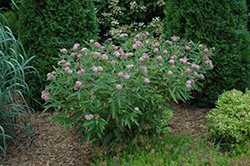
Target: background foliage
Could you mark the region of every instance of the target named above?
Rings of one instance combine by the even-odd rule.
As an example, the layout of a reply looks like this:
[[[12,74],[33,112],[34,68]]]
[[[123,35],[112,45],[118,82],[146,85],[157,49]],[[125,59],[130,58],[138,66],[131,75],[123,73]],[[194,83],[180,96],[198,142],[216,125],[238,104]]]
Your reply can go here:
[[[33,1],[31,4],[29,0],[22,0],[21,3],[26,5],[20,5],[20,17],[19,22],[20,28],[18,34],[27,53],[28,57],[36,55],[34,65],[42,76],[42,85],[37,82],[38,76],[36,75],[30,75],[28,84],[31,85],[31,91],[37,100],[40,100],[41,92],[44,88],[43,86],[46,82],[46,74],[54,68],[52,66],[55,62],[54,57],[58,55],[58,51],[62,48],[71,46],[74,43],[81,43],[85,39],[87,40],[92,38],[97,40],[97,25],[95,21],[94,5],[92,1],[88,0],[81,0],[63,1],[57,0],[37,1]]]
[[[246,87],[249,87],[249,83],[250,69],[249,65],[250,51],[249,33],[247,31],[247,10],[246,1],[244,0],[233,1],[229,0],[223,2],[214,0],[208,1],[198,0],[186,0],[182,1],[178,0],[168,0],[166,3],[164,25],[164,32],[166,35],[166,39],[169,36],[178,35],[182,38],[187,38],[196,41],[200,41],[210,47],[215,47],[216,49],[215,55],[212,59],[214,66],[214,70],[208,72],[202,93],[195,92],[194,95],[200,106],[213,106],[219,95],[225,90],[229,90],[233,88],[244,91]]]

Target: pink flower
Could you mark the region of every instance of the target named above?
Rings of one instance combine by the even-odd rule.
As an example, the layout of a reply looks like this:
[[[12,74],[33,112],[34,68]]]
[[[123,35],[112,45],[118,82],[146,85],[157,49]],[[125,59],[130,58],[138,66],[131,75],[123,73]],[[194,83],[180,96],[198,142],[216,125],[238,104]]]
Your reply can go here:
[[[67,51],[68,50],[64,48],[59,51],[62,53],[66,53]]]
[[[81,71],[77,71],[77,75],[82,75]]]
[[[174,64],[174,60],[169,60],[169,63]]]
[[[78,54],[77,57],[80,58],[83,56],[80,54]]]
[[[157,89],[159,87],[156,86],[153,88]]]
[[[200,78],[203,79],[204,79],[204,75],[203,74],[199,74]]]
[[[186,70],[185,71],[189,73],[193,72],[192,71],[192,69],[186,68]]]
[[[91,95],[94,95],[95,92],[93,91],[92,90]]]
[[[188,88],[191,88],[191,84],[186,84],[187,89]]]
[[[202,44],[199,44],[199,47],[203,47]]]
[[[125,79],[129,79],[130,76],[126,73],[125,73],[124,77]]]
[[[69,71],[70,69],[71,68],[67,67],[66,66],[65,71]]]
[[[172,71],[168,71],[168,74],[171,75],[174,73]]]
[[[215,47],[212,47],[212,50],[215,51]]]
[[[99,71],[103,71],[103,68],[101,67],[97,67]]]
[[[155,47],[154,52],[158,52],[159,50],[160,49],[156,48]]]
[[[164,50],[163,53],[166,54],[169,52],[166,50]]]
[[[83,69],[80,70],[82,74],[83,73],[86,71]]]
[[[64,65],[67,65],[65,67],[72,65],[68,62]]]
[[[139,68],[143,71],[142,72],[147,74],[148,72],[147,68],[143,66]]]
[[[96,119],[100,118],[99,114],[98,116],[97,114]]]
[[[138,34],[134,37],[139,38],[141,36]]]
[[[188,46],[186,46],[185,49],[189,51],[192,49]]]
[[[177,57],[178,56],[175,55],[171,56],[171,59],[177,59]]]
[[[172,64],[172,68],[175,68],[177,66],[173,65]]]
[[[55,75],[56,75],[56,72],[53,71],[52,74]]]
[[[159,56],[155,59],[159,60],[162,60],[162,56]]]
[[[55,116],[58,116],[58,113],[55,113]]]
[[[101,57],[102,60],[107,60],[108,58],[109,57],[105,54],[104,53]]]
[[[185,83],[187,84],[191,84],[191,81],[189,80]]]
[[[204,48],[204,52],[208,52],[208,51],[207,47],[205,50]]]
[[[118,90],[122,89],[122,85],[118,84],[119,85],[116,85],[117,90]]]
[[[142,61],[144,60],[143,57],[140,57],[139,60]]]
[[[76,81],[75,86],[75,87],[79,88],[82,84],[80,81]]]
[[[132,64],[131,65],[127,65],[127,68],[131,68],[135,66]]]
[[[94,40],[92,39],[90,39],[90,43],[94,43]]]
[[[117,74],[121,77],[123,76],[123,72],[122,71]]]
[[[74,72],[72,70],[68,70],[68,73],[71,74]]]
[[[134,108],[135,111],[139,111],[139,108],[137,107]]]
[[[146,78],[144,81],[145,83],[149,83],[150,82],[149,79]]]
[[[86,52],[87,50],[87,48],[82,48],[81,50],[82,52]]]
[[[159,43],[155,43],[153,46],[153,47],[157,47],[161,45]]]
[[[70,57],[73,57],[77,54],[73,52],[74,53],[69,54],[72,56]]]

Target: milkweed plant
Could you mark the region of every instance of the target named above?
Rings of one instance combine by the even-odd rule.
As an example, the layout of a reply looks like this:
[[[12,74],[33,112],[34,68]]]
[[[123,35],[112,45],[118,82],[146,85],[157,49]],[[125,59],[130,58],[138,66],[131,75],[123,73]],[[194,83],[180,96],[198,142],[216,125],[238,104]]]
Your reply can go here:
[[[144,31],[135,35],[122,34],[115,40],[108,38],[103,45],[93,40],[86,41],[86,46],[81,48],[80,44],[76,44],[70,49],[61,49],[58,59],[58,64],[54,66],[55,70],[47,74],[47,79],[52,82],[43,90],[41,96],[46,102],[44,106],[46,110],[53,108],[55,112],[51,120],[63,125],[64,129],[78,126],[76,134],[84,133],[82,140],[88,140],[97,141],[103,144],[109,143],[113,145],[125,136],[133,137],[138,132],[143,132],[146,125],[150,125],[152,130],[159,130],[163,131],[167,124],[173,113],[166,102],[171,99],[177,102],[181,100],[185,101],[191,98],[191,90],[200,88],[197,80],[204,79],[205,72],[213,67],[210,57],[215,48],[208,48],[204,45],[190,41],[180,39],[179,37],[173,36],[171,41],[159,41],[156,39],[152,40],[148,32]],[[119,41],[114,44],[113,41]]]

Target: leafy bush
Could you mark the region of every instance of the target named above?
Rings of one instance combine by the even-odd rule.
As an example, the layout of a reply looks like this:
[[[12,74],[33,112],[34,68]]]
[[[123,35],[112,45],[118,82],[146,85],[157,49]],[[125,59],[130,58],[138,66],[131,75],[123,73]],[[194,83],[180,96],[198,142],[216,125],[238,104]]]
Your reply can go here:
[[[206,116],[210,121],[212,135],[213,135],[217,138],[224,138],[227,143],[229,144],[233,144],[246,141],[249,140],[250,132],[250,118],[249,120],[250,112],[250,91],[248,90],[244,93],[240,91],[234,89],[234,90],[224,92],[224,93],[220,95],[216,104],[216,108],[209,112],[207,116]]]
[[[139,137],[136,142],[138,149],[133,151],[125,150],[121,152],[119,151],[123,146],[128,147],[135,142],[125,142],[116,149],[117,152],[116,155],[109,157],[105,156],[104,158],[102,155],[101,159],[97,159],[96,155],[99,155],[101,149],[97,148],[96,151],[94,161],[96,163],[88,163],[92,166],[97,165],[107,166],[105,165],[119,165],[124,166],[133,165],[144,166],[171,165],[175,166],[184,165],[228,165],[227,160],[228,156],[227,152],[224,156],[222,154],[218,154],[220,146],[210,147],[204,143],[201,139],[196,139],[182,135],[176,135],[166,137],[156,136],[152,139],[148,139],[143,136]]]
[[[31,118],[34,111],[33,109],[29,107],[23,95],[28,95],[29,91],[29,88],[26,82],[26,75],[32,74],[36,71],[34,67],[28,65],[34,57],[27,58],[24,50],[21,43],[17,40],[15,38],[10,28],[5,26],[0,22],[0,148],[3,153],[5,159],[6,155],[6,151],[7,145],[13,142],[16,144],[15,139],[19,139],[23,138],[27,134],[33,137],[32,128],[29,118]],[[22,100],[20,103],[20,99]],[[18,133],[17,128],[19,131]]]
[[[207,79],[202,81],[204,85],[202,93],[198,92],[193,93],[196,98],[195,102],[202,106],[213,106],[219,95],[225,90],[237,89],[243,91],[249,86],[250,70],[250,48],[249,34],[246,27],[247,21],[247,17],[246,13],[247,9],[245,0],[231,1],[232,0],[220,1],[214,0],[210,1],[196,0],[183,0],[185,1],[168,0],[166,3],[165,13],[166,17],[163,21],[164,26],[163,27],[166,38],[168,38],[174,35],[178,35],[182,38],[190,39],[195,42],[199,41],[205,44],[209,47],[216,47],[215,56],[211,57],[214,65],[214,70],[209,71],[207,74]]]
[[[41,75],[45,75],[46,74],[53,69],[52,65],[56,63],[53,57],[55,57],[61,48],[65,47],[69,47],[73,44],[78,42],[82,44],[84,42],[81,40],[87,40],[92,38],[97,40],[97,25],[95,21],[95,17],[93,1],[87,0],[78,0],[66,1],[56,0],[36,1],[32,3],[28,0],[22,0],[20,3],[20,11],[19,22],[20,28],[18,34],[26,51],[27,51],[27,56],[30,57],[36,54],[35,62],[33,63],[36,68]],[[42,77],[42,85],[37,82],[38,76],[36,75],[31,75],[27,78],[29,79],[28,85],[32,86],[30,90],[34,96],[37,100],[41,101],[39,97],[40,93],[44,88],[43,84],[47,84],[46,77]]]
[[[62,124],[69,129],[73,126],[80,126],[78,133],[86,132],[82,140],[94,138],[104,144],[111,140],[111,146],[117,141],[127,136],[133,138],[137,131],[143,132],[144,125],[149,125],[155,131],[164,110],[170,112],[167,108],[166,101],[172,99],[177,102],[179,100],[187,101],[190,97],[190,89],[198,89],[199,85],[195,83],[199,79],[204,78],[204,74],[208,69],[212,68],[212,63],[209,58],[212,51],[201,45],[185,41],[181,41],[179,37],[173,37],[174,42],[166,41],[156,41],[149,37],[147,32],[144,32],[131,37],[124,33],[116,40],[119,41],[119,46],[114,45],[111,38],[107,40],[105,45],[101,45],[93,40],[87,41],[88,48],[81,48],[80,44],[75,44],[71,52],[65,48],[61,50],[61,54],[58,59],[58,64],[53,72],[47,74],[48,78],[51,82],[42,93],[42,97],[47,103],[45,104],[46,110],[54,107],[56,115],[51,118],[59,124]],[[166,121],[163,122],[167,125]]]
[[[162,27],[161,20],[164,16],[164,8],[165,2],[162,0],[155,1],[153,0],[146,0],[142,1],[138,0],[127,0],[123,1],[115,0],[111,0],[107,1],[103,0],[94,0],[95,4],[98,24],[100,25],[101,32],[99,34],[100,38],[104,40],[109,37],[118,36],[123,33],[128,33],[141,31],[146,30],[155,35],[161,36],[162,32]]]

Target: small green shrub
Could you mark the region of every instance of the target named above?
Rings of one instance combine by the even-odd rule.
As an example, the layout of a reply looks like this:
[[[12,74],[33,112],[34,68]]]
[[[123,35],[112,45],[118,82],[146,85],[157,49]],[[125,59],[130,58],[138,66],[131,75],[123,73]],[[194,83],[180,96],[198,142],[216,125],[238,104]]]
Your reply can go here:
[[[42,86],[37,80],[39,79],[37,75],[30,75],[28,78],[28,84],[30,85],[31,89],[30,89],[36,100],[41,102],[40,93],[44,88],[43,84],[47,84],[46,75],[49,71],[53,70],[53,66],[57,61],[53,59],[58,53],[61,48],[66,48],[70,47],[75,43],[85,44],[83,41],[91,39],[97,39],[98,25],[95,20],[96,19],[93,1],[89,0],[74,0],[70,1],[64,0],[57,0],[35,1],[31,3],[29,0],[21,0],[19,10],[20,8],[19,23],[20,26],[18,34],[25,49],[28,57],[36,55],[35,60],[33,63],[34,66],[42,76]]]
[[[127,142],[125,142],[113,150],[119,153],[116,153],[112,156],[107,157],[101,156],[98,160],[98,156],[94,158],[95,163],[88,163],[92,166],[97,165],[107,166],[105,165],[115,165],[128,166],[132,165],[141,166],[150,166],[171,165],[175,166],[184,165],[190,166],[203,165],[228,165],[227,162],[228,155],[223,155],[218,153],[219,149],[219,145],[216,148],[207,146],[201,139],[195,139],[182,135],[178,135],[176,134],[172,136],[157,136],[151,137],[142,136],[138,137],[136,141]],[[138,144],[138,148],[134,149],[132,152],[128,147],[135,142]],[[97,148],[95,154],[99,154],[99,148]]]
[[[216,103],[216,108],[209,112],[207,116],[206,116],[209,121],[210,119],[210,124],[211,128],[210,130],[215,137],[217,138],[221,138],[225,139],[228,144],[233,144],[243,142],[249,140],[250,136],[250,127],[249,129],[250,123],[250,91],[248,90],[244,93],[240,91],[234,89],[234,90],[224,92],[224,93],[220,95],[217,102]]]

